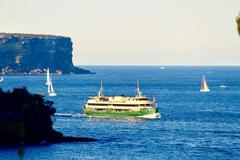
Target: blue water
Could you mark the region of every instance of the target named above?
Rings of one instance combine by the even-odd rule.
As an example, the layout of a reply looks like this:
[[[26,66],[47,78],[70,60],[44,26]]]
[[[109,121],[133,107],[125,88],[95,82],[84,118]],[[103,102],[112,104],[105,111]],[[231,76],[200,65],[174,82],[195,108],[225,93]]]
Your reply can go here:
[[[71,75],[53,76],[54,87],[58,95],[57,97],[50,97],[46,96],[46,99],[55,101],[54,105],[59,115],[54,117],[54,128],[69,136],[89,137],[98,139],[98,142],[88,143],[65,143],[34,146],[25,147],[25,156],[21,159],[59,159],[63,160],[78,159],[102,159],[106,160],[121,159],[151,159],[155,160],[160,159],[182,159],[186,160],[199,159],[240,159],[240,67],[168,67],[162,71],[158,66],[148,67],[141,67],[127,66],[123,67],[111,66],[107,67],[99,66],[84,66],[97,74],[93,75]],[[158,102],[157,106],[161,114],[161,118],[154,120],[144,120],[138,121],[106,119],[89,119],[82,116],[83,111],[81,107],[85,101],[89,96],[96,95],[99,87],[100,80],[103,80],[104,94],[109,95],[123,94],[127,96],[133,96],[135,92],[136,80],[140,80],[140,87],[144,95],[156,98]],[[5,76],[5,81],[0,85],[4,90],[8,90],[18,86],[27,86],[31,92],[37,92],[46,95],[45,76]],[[20,159],[17,154],[18,148],[0,148],[0,159]],[[205,74],[211,92],[206,94],[199,92],[202,73]],[[223,84],[227,86],[224,90],[219,86]]]

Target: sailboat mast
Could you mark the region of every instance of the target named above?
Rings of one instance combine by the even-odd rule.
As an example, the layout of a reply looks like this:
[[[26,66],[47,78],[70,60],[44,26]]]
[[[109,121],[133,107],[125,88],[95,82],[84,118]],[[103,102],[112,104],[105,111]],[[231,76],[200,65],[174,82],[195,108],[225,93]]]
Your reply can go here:
[[[137,80],[137,86],[136,93],[136,97],[141,97],[142,95],[142,94],[139,87],[139,80]]]
[[[103,90],[102,83],[102,79],[101,81],[100,88],[98,92],[98,97],[102,97],[103,95]]]
[[[205,88],[205,76],[204,75],[202,76],[201,89],[203,89]]]
[[[50,72],[48,67],[47,70],[47,77],[46,84],[47,86],[50,82]]]

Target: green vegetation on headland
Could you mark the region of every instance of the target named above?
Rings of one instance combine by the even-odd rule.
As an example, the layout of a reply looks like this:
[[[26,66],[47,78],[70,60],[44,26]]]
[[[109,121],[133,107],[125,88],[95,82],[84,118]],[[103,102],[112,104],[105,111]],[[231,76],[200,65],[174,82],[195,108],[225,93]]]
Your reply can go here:
[[[68,142],[92,142],[97,140],[90,138],[66,137],[61,133],[53,129],[53,122],[51,116],[57,111],[53,106],[53,102],[44,100],[43,96],[36,94],[32,94],[28,92],[26,88],[17,88],[12,91],[4,92],[0,87],[0,146],[11,146],[26,145],[47,143]]]

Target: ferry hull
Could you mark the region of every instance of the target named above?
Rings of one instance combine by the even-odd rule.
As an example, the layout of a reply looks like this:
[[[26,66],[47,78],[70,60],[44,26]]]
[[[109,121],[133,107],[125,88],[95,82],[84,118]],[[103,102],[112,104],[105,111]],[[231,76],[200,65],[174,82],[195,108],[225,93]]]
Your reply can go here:
[[[137,111],[112,111],[114,110],[99,111],[87,109],[84,110],[85,114],[89,117],[106,118],[134,118],[138,117],[145,118],[151,118],[149,119],[155,118],[159,118],[160,116],[160,114],[158,113],[156,108],[144,108]]]

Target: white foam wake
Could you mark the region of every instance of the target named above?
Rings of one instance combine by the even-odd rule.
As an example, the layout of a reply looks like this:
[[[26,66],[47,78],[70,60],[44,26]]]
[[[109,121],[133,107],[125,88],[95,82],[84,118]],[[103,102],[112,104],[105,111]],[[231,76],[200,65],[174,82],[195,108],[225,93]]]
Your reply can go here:
[[[55,113],[54,116],[58,116],[71,117],[85,117],[86,115],[85,114],[75,113]]]

